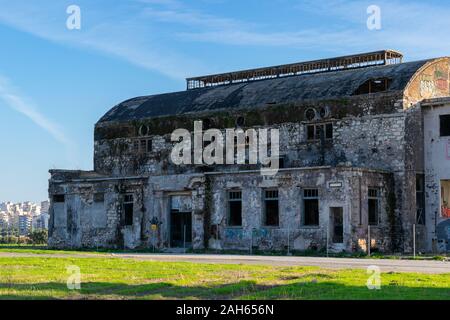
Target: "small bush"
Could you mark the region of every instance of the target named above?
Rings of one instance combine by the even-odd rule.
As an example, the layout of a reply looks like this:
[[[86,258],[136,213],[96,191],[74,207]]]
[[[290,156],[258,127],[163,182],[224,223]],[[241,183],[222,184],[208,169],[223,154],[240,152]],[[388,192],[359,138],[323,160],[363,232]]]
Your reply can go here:
[[[46,244],[48,239],[48,234],[47,230],[36,230],[38,231],[34,231],[28,236],[31,244]]]

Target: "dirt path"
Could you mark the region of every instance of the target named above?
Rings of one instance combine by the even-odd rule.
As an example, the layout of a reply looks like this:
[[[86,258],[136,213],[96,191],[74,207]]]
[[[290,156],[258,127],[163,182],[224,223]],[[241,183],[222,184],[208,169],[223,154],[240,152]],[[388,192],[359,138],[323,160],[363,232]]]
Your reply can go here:
[[[229,255],[189,254],[133,254],[125,253],[103,254],[72,254],[68,253],[56,254],[11,253],[5,252],[0,252],[0,258],[5,257],[30,257],[53,258],[102,258],[133,259],[149,261],[183,262],[204,263],[229,264],[248,264],[278,266],[315,266],[330,269],[367,269],[368,266],[374,265],[379,267],[382,272],[407,272],[430,273],[450,273],[450,262],[446,262],[423,260],[376,259],[332,258],[308,257],[263,256]]]

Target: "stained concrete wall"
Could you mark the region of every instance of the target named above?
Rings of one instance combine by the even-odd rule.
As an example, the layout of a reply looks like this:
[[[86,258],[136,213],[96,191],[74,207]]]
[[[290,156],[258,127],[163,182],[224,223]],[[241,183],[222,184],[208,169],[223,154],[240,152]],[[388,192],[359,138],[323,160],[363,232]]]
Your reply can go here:
[[[170,246],[170,198],[183,197],[183,207],[192,209],[193,248],[231,249],[246,250],[254,249],[263,250],[285,250],[289,242],[290,250],[323,250],[326,246],[330,207],[342,207],[344,214],[344,244],[335,246],[330,242],[330,250],[341,251],[367,251],[368,213],[367,191],[369,187],[379,187],[382,192],[380,207],[380,224],[372,229],[372,250],[389,251],[391,246],[390,232],[392,228],[389,207],[387,201],[392,179],[390,174],[352,168],[319,167],[307,169],[284,169],[274,178],[261,177],[259,171],[231,175],[218,172],[204,175],[154,176],[144,179],[104,181],[82,181],[74,180],[53,186],[52,194],[66,194],[65,205],[53,204],[51,208],[52,215],[50,245],[56,247],[125,247],[129,248],[144,247],[166,248]],[[320,226],[303,226],[302,192],[303,188],[319,188]],[[266,188],[277,188],[279,193],[280,223],[278,227],[266,227],[262,226],[263,192]],[[226,193],[231,188],[240,188],[243,193],[243,226],[237,228],[228,226]],[[123,226],[120,205],[121,193],[133,193],[135,200],[133,226]],[[99,210],[101,204],[93,202],[92,194],[104,192],[104,204],[106,211]],[[339,182],[341,187],[329,189],[328,182]],[[151,229],[152,221],[159,221],[157,229]],[[72,222],[64,224],[54,222],[66,219]],[[99,221],[106,221],[106,227],[98,225]]]
[[[450,115],[450,101],[448,100],[437,104],[431,103],[423,106],[424,122],[425,169],[426,194],[426,225],[428,244],[427,249],[436,252],[449,251],[450,231],[446,236],[445,232],[438,236],[440,226],[448,226],[449,220],[441,216],[441,180],[450,180],[450,137],[440,137],[440,124],[439,115]]]

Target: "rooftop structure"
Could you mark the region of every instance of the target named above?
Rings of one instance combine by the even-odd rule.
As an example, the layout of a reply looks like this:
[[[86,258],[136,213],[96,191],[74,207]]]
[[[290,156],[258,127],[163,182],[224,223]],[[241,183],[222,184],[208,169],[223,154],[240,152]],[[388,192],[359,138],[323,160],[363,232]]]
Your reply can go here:
[[[367,67],[379,65],[397,64],[403,62],[403,56],[400,52],[391,50],[383,50],[372,52],[338,57],[318,60],[267,67],[218,74],[187,78],[187,89],[190,90],[200,88],[239,83],[297,75],[327,72]]]

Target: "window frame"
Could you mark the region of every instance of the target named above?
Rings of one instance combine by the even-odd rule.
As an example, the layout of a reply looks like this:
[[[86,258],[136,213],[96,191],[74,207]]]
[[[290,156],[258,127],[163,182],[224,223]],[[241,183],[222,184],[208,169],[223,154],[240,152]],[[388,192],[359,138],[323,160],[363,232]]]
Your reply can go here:
[[[65,203],[65,194],[54,194],[52,197],[53,202],[56,203]]]
[[[321,140],[320,135],[320,130],[324,131],[323,132],[324,137],[324,141],[332,141],[334,137],[334,127],[333,122],[329,121],[325,122],[315,123],[306,124],[306,141],[309,142],[316,142]]]
[[[243,210],[242,203],[243,205],[242,196],[242,190],[240,189],[230,189],[232,190],[227,190],[227,227],[234,228],[242,228],[243,224]],[[231,203],[233,202],[240,202],[240,224],[236,224],[236,225],[230,223],[231,221]],[[238,194],[239,192],[239,198],[233,198],[229,196],[232,194]]]
[[[320,204],[319,189],[317,188],[303,188],[302,191],[302,226],[305,227],[319,227],[320,225]],[[310,201],[311,200],[317,201],[317,224],[307,224],[306,217],[306,201]],[[310,192],[310,194],[309,195],[306,193]]]
[[[380,187],[370,187],[368,188],[367,197],[367,218],[368,218],[367,222],[371,227],[375,227],[379,226],[381,217],[381,197],[382,191]],[[370,215],[370,201],[375,199],[376,203],[376,223],[371,222]],[[375,191],[377,195],[371,195],[371,191]]]
[[[263,199],[264,203],[263,212],[263,218],[262,225],[267,228],[279,228],[280,224],[280,208],[279,193],[279,189],[277,188],[266,188],[268,189],[263,189]],[[276,219],[277,223],[275,224],[267,224],[267,205],[268,201],[276,201],[277,209],[277,217]],[[269,192],[276,193],[276,196],[268,196]]]
[[[426,215],[425,196],[425,175],[423,174],[416,174],[416,224],[425,226],[426,224]],[[420,209],[418,206],[420,200],[422,202],[422,206]],[[419,210],[422,209],[421,213]],[[420,195],[420,199],[419,201],[419,197]],[[420,188],[417,187],[420,186]]]
[[[443,114],[439,115],[439,133],[440,137],[450,137],[450,114]],[[447,126],[443,126],[443,125],[445,121],[448,121],[448,125]]]
[[[134,138],[133,145],[133,152],[137,154],[148,154],[152,152],[153,152],[153,140],[150,138],[141,138],[143,137],[135,139]]]
[[[131,193],[127,193],[123,195],[122,203],[123,219],[123,225],[126,226],[132,226],[134,222],[134,195]],[[125,207],[128,205],[131,205],[131,223],[127,216]],[[128,200],[127,198],[128,196]]]

